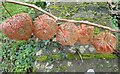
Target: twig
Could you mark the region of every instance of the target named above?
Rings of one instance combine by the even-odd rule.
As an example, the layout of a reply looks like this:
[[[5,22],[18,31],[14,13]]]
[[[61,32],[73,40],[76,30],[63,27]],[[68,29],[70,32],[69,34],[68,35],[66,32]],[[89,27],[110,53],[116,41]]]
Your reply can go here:
[[[116,30],[109,27],[97,24],[86,21],[78,21],[65,19],[57,19],[60,21],[67,22],[80,23],[85,23],[85,24],[97,27],[109,30],[110,31],[120,33],[120,30]]]
[[[90,25],[101,28],[106,29],[112,32],[115,32],[120,33],[120,30],[116,30],[109,27],[97,24],[86,21],[78,21],[65,19],[58,18],[55,16],[47,12],[41,8],[40,8],[33,4],[30,4],[17,1],[11,0],[6,0],[6,2],[17,4],[25,6],[36,9],[44,13],[45,14],[49,15],[51,17],[57,21],[67,22],[80,23],[84,23],[88,25]]]
[[[83,64],[83,59],[79,51],[78,50],[78,54],[81,59],[81,60]]]
[[[2,5],[9,15],[12,17],[12,16],[5,6],[3,2],[2,1]]]
[[[6,2],[17,4],[25,6],[36,9],[48,15],[54,19],[57,20],[57,17],[45,11],[39,7],[35,6],[37,5],[25,3],[17,1],[11,0],[6,0]]]

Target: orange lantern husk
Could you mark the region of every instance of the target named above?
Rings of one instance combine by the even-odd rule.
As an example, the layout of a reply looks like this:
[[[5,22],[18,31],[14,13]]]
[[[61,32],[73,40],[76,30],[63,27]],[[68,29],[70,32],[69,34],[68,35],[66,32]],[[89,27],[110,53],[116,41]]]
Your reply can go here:
[[[49,40],[50,39],[56,34],[58,30],[58,26],[55,20],[48,16],[49,15],[44,14],[39,16],[35,19],[34,23],[34,27],[35,27],[34,31],[34,35],[38,38],[42,40]]]
[[[98,53],[109,54],[109,53],[113,53],[115,49],[117,41],[117,39],[112,33],[108,32],[102,32],[96,36],[94,37],[96,38],[94,38],[92,43]]]
[[[0,28],[3,33],[8,37],[11,39],[20,40],[28,40],[31,35],[33,31],[34,27],[32,23],[32,18],[27,14],[22,12],[22,13],[17,14],[7,19],[5,22],[1,23]]]
[[[67,22],[59,26],[59,29],[57,34],[56,37],[57,42],[64,46],[65,45],[74,45],[74,43],[78,40],[78,36],[79,32],[77,26],[73,23]]]
[[[79,32],[79,36],[78,41],[79,43],[84,45],[85,44],[90,44],[93,38],[94,32],[94,27],[93,26],[89,26],[85,24],[81,24],[78,26]]]

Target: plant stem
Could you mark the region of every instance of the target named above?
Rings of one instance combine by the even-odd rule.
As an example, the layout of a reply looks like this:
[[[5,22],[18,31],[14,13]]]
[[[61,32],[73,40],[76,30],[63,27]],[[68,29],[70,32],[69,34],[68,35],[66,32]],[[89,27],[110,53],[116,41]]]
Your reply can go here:
[[[44,13],[45,14],[49,15],[51,17],[57,21],[67,22],[80,23],[85,23],[85,24],[97,27],[102,28],[108,30],[112,32],[115,32],[120,34],[120,30],[116,30],[109,27],[97,24],[86,21],[78,21],[65,19],[58,18],[55,16],[49,13],[41,8],[40,8],[33,4],[30,4],[17,1],[11,0],[6,0],[6,2],[17,4],[25,6],[36,9]]]
[[[9,15],[12,17],[12,16],[5,6],[3,2],[2,1],[2,5]]]

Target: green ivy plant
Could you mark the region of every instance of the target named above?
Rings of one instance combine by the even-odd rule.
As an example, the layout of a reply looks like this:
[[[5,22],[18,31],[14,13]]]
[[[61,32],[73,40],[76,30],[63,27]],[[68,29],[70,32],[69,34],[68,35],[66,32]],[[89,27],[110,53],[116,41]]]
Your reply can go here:
[[[120,30],[119,25],[118,27],[118,23],[117,16],[120,16],[120,15],[116,14],[112,14],[111,16],[111,20],[112,24],[111,27],[117,30]],[[114,7],[110,7],[110,10],[119,11],[120,9],[118,5],[120,1],[118,0],[113,0],[112,4],[117,5]],[[120,40],[120,35],[116,33],[115,34],[119,40],[118,39],[119,43],[118,41],[118,47],[117,47],[119,50]]]
[[[35,45],[34,47],[35,42],[30,40],[31,41],[20,41],[8,40],[7,42],[3,43],[2,50],[2,63],[0,65],[1,69],[5,71],[9,72],[13,71],[11,72],[19,72],[23,71],[21,72],[25,71],[25,72],[30,68],[32,67],[32,63],[33,64],[35,59],[34,58],[35,54],[34,50],[35,52]]]

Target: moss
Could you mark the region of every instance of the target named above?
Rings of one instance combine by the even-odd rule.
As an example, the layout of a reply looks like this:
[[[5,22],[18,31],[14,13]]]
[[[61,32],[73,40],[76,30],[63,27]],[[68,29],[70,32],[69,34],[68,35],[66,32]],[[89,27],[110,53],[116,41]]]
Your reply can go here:
[[[67,18],[71,18],[71,16],[75,14],[77,12],[78,8],[76,5],[74,7],[68,4],[67,5],[63,3],[56,3],[55,5],[51,5],[47,8],[51,9],[52,14],[53,14],[58,17]],[[61,12],[61,13],[60,14],[60,12]]]
[[[94,58],[94,54],[82,54],[82,58],[87,60],[92,59]]]
[[[68,53],[67,55],[66,53],[66,57],[68,60],[72,60],[75,59],[75,55],[73,54]]]
[[[54,9],[59,9],[60,7],[55,5],[51,5],[51,6],[48,7]]]
[[[57,3],[53,5],[51,5],[48,7],[51,11],[53,15],[54,14],[59,17],[72,19],[71,16],[72,16],[80,11],[81,12],[86,12],[87,13],[89,11],[93,11],[91,12],[95,15],[94,18],[87,17],[83,18],[72,18],[75,20],[86,20],[91,22],[95,22],[98,21],[99,22],[99,20],[104,20],[109,19],[109,13],[108,15],[105,11],[105,14],[100,13],[98,9],[98,8],[103,10],[100,11],[103,11],[108,8],[106,7],[107,3],[100,3],[96,2],[92,3],[85,3],[75,4],[73,8],[73,5],[70,5],[73,3],[69,3],[65,4],[67,3],[63,3],[59,2],[61,3]],[[106,21],[105,24],[103,21],[102,23],[97,23],[99,24],[106,25]],[[91,9],[92,8],[94,9]],[[62,13],[59,13],[60,12]]]
[[[75,56],[74,54],[75,59],[79,60],[79,59],[83,58],[81,59],[87,60],[95,58],[94,57],[94,55],[92,54],[81,54],[81,58],[80,56],[76,54]],[[73,57],[73,59],[74,59],[74,58]]]
[[[100,29],[96,27],[94,29],[94,34],[96,35],[100,33]]]
[[[54,60],[61,60],[61,56],[57,54],[53,55],[51,55],[51,58]]]
[[[32,72],[36,72],[37,68],[36,70],[36,67],[33,67]]]
[[[47,57],[48,56],[44,55],[40,57],[36,57],[37,62],[38,61],[45,62],[47,61]]]
[[[117,58],[117,56],[113,54],[98,54],[94,56],[96,57],[94,58],[103,59],[105,58],[106,59],[112,59]]]
[[[93,18],[73,18],[73,20],[82,21],[83,20],[90,21],[90,22],[94,21]]]
[[[103,58],[107,59],[111,59],[118,58],[116,55],[112,54],[81,54],[83,60],[88,60],[96,58],[97,59],[105,59]],[[77,58],[77,60],[81,59],[79,55],[75,54],[68,53],[67,55],[66,53],[66,58],[62,59],[62,56],[59,54],[54,54],[49,56],[49,59],[56,60],[76,60]],[[48,61],[48,57],[45,55],[44,55],[40,57],[36,57],[36,60],[43,62],[44,62]]]

